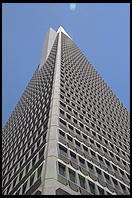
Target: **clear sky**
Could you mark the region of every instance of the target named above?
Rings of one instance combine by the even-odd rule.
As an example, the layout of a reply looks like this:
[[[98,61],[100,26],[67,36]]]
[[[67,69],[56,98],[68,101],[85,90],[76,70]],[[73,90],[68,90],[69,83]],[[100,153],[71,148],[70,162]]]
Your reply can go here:
[[[130,4],[126,3],[105,3],[107,4],[99,3],[78,3],[72,6],[68,3],[11,3],[5,4],[2,5],[2,126],[4,126],[20,98],[32,76],[40,62],[44,38],[44,36],[50,27],[57,30],[60,25],[63,26],[66,31],[70,36],[104,80],[128,110],[130,110]]]

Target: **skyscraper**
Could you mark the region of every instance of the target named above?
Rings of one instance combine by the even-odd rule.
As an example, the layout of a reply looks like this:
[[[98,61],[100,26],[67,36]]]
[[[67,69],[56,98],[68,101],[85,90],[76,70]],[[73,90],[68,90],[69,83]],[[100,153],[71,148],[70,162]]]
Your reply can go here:
[[[2,137],[2,178],[3,194],[20,195],[24,194],[57,195],[99,195],[103,194],[107,195],[130,194],[129,189],[130,162],[129,158],[130,152],[129,146],[130,142],[129,135],[129,113],[123,105],[93,67],[62,27],[60,27],[57,32],[50,28],[46,35],[42,52],[42,57],[40,63],[10,117],[3,130]]]

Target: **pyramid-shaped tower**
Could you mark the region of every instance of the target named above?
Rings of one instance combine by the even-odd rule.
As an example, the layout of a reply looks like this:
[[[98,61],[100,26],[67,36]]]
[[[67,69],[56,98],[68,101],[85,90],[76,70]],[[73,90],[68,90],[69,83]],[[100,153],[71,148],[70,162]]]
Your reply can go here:
[[[66,32],[63,27],[60,26],[57,32],[50,28],[45,37],[41,60],[36,70],[4,128],[2,134],[2,193],[5,195],[92,195],[122,195],[130,194],[130,164],[129,113],[123,105],[99,75],[94,68]]]

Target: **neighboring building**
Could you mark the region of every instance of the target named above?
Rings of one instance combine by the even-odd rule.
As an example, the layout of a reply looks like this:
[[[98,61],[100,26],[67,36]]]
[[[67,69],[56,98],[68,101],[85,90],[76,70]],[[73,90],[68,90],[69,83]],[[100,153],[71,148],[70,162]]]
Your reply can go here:
[[[50,28],[46,36],[42,53],[41,61],[32,78],[26,88],[16,107],[12,113],[8,121],[3,129],[2,138],[2,153],[3,157],[2,164],[2,172],[3,194],[14,194],[22,195],[20,194],[63,195],[91,195],[95,194],[99,195],[104,194],[118,195],[119,194],[130,194],[130,177],[130,160],[129,117],[129,113],[89,62],[62,27],[60,27],[57,32]]]

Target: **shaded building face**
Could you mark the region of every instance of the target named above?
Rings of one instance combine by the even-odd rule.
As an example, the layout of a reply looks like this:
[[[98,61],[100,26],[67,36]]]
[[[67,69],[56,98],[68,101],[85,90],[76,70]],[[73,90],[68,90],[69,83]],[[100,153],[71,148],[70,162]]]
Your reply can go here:
[[[51,28],[46,35],[40,63],[8,121],[3,129],[2,137],[3,157],[2,177],[3,189],[3,194],[16,194],[20,195],[24,194],[59,195],[116,195],[129,194],[130,184],[130,176],[129,143],[129,113],[100,76],[62,27],[60,27],[57,32]]]

